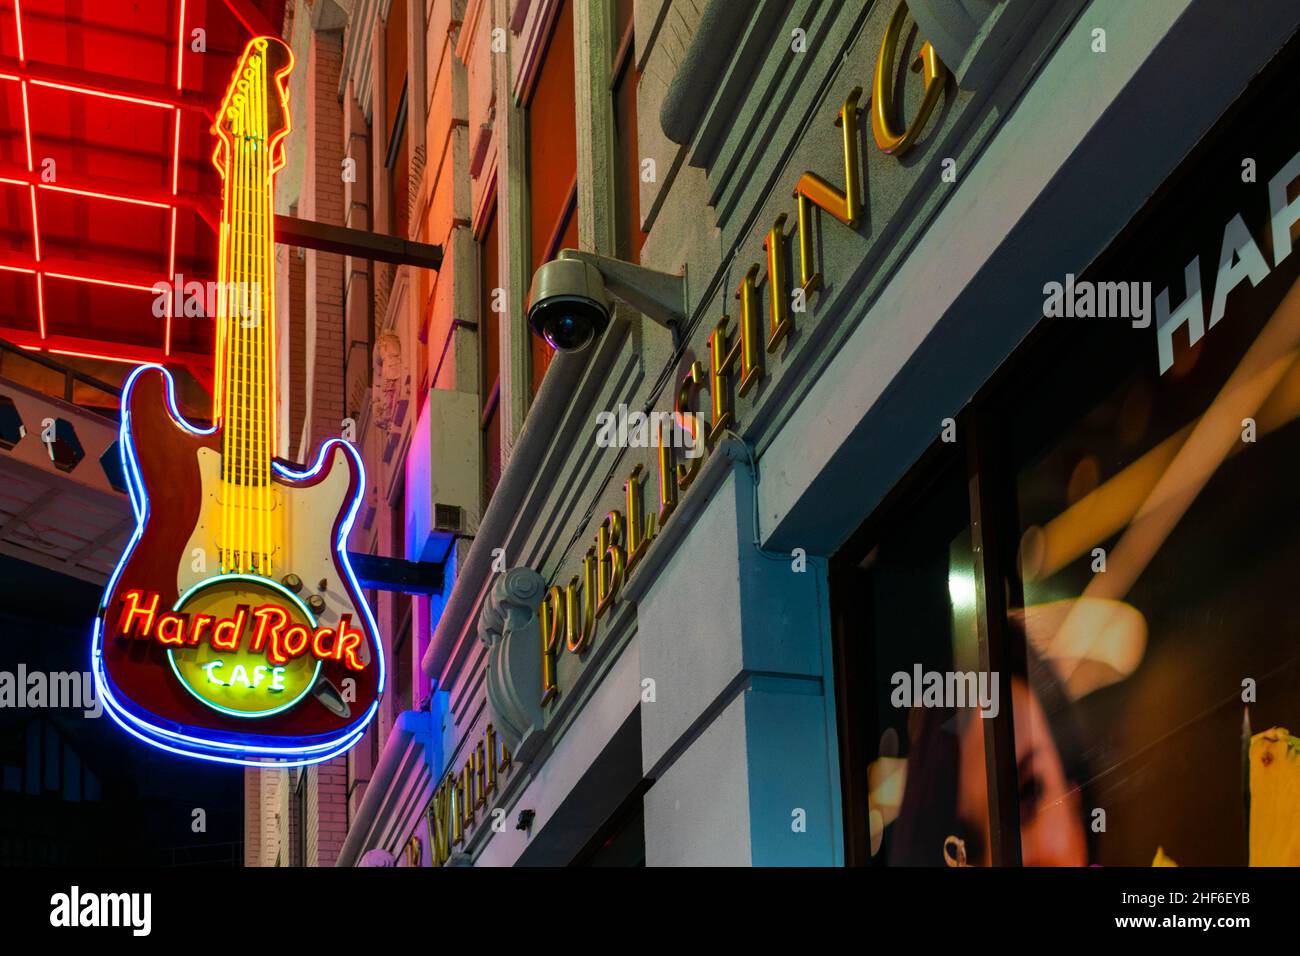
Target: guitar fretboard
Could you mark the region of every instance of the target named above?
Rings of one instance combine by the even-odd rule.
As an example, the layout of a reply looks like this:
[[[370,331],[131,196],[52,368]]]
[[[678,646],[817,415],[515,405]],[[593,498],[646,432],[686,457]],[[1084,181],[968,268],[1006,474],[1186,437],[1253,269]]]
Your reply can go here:
[[[223,134],[214,158],[224,181],[218,277],[220,290],[216,334],[216,367],[214,405],[222,430],[222,515],[219,541],[222,570],[270,576],[277,535],[270,465],[276,450],[277,405],[274,292],[273,177],[278,168],[273,151],[271,113],[284,105],[273,101],[278,92],[274,78],[269,77],[265,43],[259,49],[255,44],[247,53],[224,100],[218,123]]]

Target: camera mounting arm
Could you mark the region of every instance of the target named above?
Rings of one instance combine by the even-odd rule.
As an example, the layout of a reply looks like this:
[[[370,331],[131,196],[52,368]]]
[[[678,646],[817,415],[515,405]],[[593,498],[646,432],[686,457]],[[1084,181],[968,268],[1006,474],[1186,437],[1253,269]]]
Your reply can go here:
[[[592,266],[601,274],[607,293],[616,299],[629,305],[671,331],[676,345],[686,317],[686,276],[667,273],[619,260],[580,250],[563,249],[556,258],[584,262]]]

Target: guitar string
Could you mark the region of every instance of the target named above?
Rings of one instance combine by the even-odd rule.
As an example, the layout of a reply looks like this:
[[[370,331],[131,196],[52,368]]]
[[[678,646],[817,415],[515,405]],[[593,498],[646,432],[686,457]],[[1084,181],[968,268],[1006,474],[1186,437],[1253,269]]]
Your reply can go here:
[[[224,381],[229,365],[225,353],[227,337],[225,328],[229,312],[229,286],[222,286],[219,298],[216,335],[217,339],[216,361],[217,373],[215,378],[214,417],[222,431],[222,479],[224,479],[224,463],[228,461],[229,441],[229,430],[225,406],[226,388]],[[217,154],[221,162],[223,177],[223,212],[220,230],[220,257],[218,265],[218,280],[228,281],[230,273],[230,237],[231,193],[229,149],[223,139],[217,147]],[[221,522],[222,536],[218,544],[217,555],[221,573],[227,573],[228,567],[225,546],[229,539],[228,530],[228,509],[223,506],[221,510]]]
[[[239,408],[241,396],[240,380],[242,357],[242,349],[237,314],[238,310],[236,301],[232,312],[230,329],[233,343],[230,405],[231,457],[227,465],[230,482],[229,486],[231,523],[231,536],[229,544],[233,573],[241,571],[241,559],[236,549],[238,529],[238,483],[237,468],[239,433]],[[243,124],[241,107],[234,119],[232,131],[232,165],[237,203],[232,227],[233,243],[232,294],[241,266],[241,254],[242,214],[244,199],[242,177],[241,137]]]
[[[245,420],[242,471],[244,478],[244,532],[242,544],[245,555],[245,571],[252,573],[256,543],[255,495],[254,480],[254,454],[256,403],[256,377],[255,330],[251,323],[251,317],[246,307],[241,321],[245,343],[245,399],[243,405]],[[254,182],[255,166],[254,154],[257,117],[256,110],[256,81],[252,56],[244,73],[248,82],[247,119],[245,128],[244,153],[246,184],[244,287],[256,279],[253,264],[253,233],[256,215]]]
[[[277,316],[275,309],[276,295],[276,284],[272,280],[266,288],[263,302],[270,327],[268,331],[268,358],[270,373],[267,391],[271,412],[268,423],[268,470],[272,456],[278,451],[278,345],[275,327]],[[265,261],[273,267],[275,262],[274,235],[274,186],[272,178],[277,170],[274,163],[274,154],[270,144],[270,131],[268,127],[267,134],[267,197],[266,202],[268,211],[265,244]],[[278,99],[280,91],[277,81],[272,76],[268,82],[277,84],[268,88]],[[287,127],[289,119],[285,114],[284,121]]]
[[[237,329],[230,326],[236,310],[233,298],[233,283],[238,270],[238,215],[242,201],[238,180],[237,128],[240,124],[238,105],[232,96],[228,117],[230,132],[225,151],[227,204],[228,212],[226,223],[227,237],[225,286],[221,295],[227,306],[222,325],[225,333],[223,403],[223,460],[222,475],[225,486],[225,502],[222,508],[223,519],[222,566],[225,573],[235,573],[238,569],[234,547],[235,519],[235,503],[234,461],[238,427],[237,412],[238,340]]]
[[[243,320],[247,352],[247,395],[245,405],[247,425],[244,462],[247,533],[245,544],[247,553],[247,572],[253,572],[257,545],[258,524],[256,511],[255,454],[257,403],[257,375],[256,328],[253,323],[254,317],[246,305]],[[256,280],[254,251],[255,245],[254,238],[258,213],[256,186],[256,137],[258,130],[256,55],[249,58],[246,74],[249,83],[248,122],[245,133],[248,200],[245,271],[245,289]]]
[[[232,383],[231,378],[234,372],[232,350],[234,346],[233,332],[228,327],[231,312],[230,281],[235,269],[234,254],[234,226],[238,197],[234,179],[234,140],[225,139],[221,154],[224,166],[224,197],[225,215],[223,221],[225,244],[221,263],[225,273],[219,277],[227,283],[222,289],[221,299],[223,312],[219,314],[221,333],[223,338],[220,359],[222,363],[221,394],[222,460],[221,478],[225,485],[225,502],[222,506],[222,540],[219,546],[219,557],[222,573],[233,572],[233,553],[230,546],[233,532],[232,491],[229,471],[233,449],[232,415],[230,406]],[[234,116],[230,106],[225,119],[233,124]]]
[[[236,326],[239,343],[239,389],[237,413],[239,417],[239,427],[237,449],[237,470],[238,524],[237,541],[239,546],[237,568],[241,572],[245,571],[247,532],[247,481],[245,473],[248,419],[248,350],[247,329],[241,317],[236,316]],[[238,141],[238,158],[241,200],[239,231],[239,257],[240,281],[246,280],[247,274],[248,187],[247,154],[248,104],[247,71],[241,77],[243,88],[242,119]]]
[[[268,273],[259,301],[266,324],[265,343],[267,377],[264,396],[268,406],[265,424],[266,433],[267,508],[269,534],[267,562],[268,576],[274,572],[273,554],[280,532],[275,511],[275,490],[271,482],[272,459],[276,452],[276,428],[278,411],[276,387],[277,375],[275,292],[276,276]],[[270,143],[269,112],[268,121],[264,134],[264,173],[266,186],[264,203],[265,209],[262,260],[268,270],[275,270],[274,229],[274,158]],[[278,95],[277,90],[269,85],[275,80],[268,74],[265,55],[263,61],[263,87],[273,95]]]
[[[245,432],[244,412],[246,391],[246,352],[243,328],[237,306],[231,322],[235,340],[235,390],[232,411],[233,426],[231,471],[234,481],[232,485],[232,541],[236,573],[243,572],[244,554],[243,542],[244,500],[242,474],[242,448]],[[236,222],[236,259],[235,280],[241,282],[244,274],[245,234],[247,207],[247,193],[245,167],[245,142],[243,138],[247,127],[247,103],[245,94],[240,97],[240,112],[235,154],[237,188],[239,196],[238,218]]]
[[[246,573],[252,573],[255,542],[255,530],[253,472],[253,452],[255,413],[255,372],[254,331],[250,323],[250,317],[246,308],[241,323],[243,329],[245,353],[245,392],[243,410],[245,424],[242,447],[243,503],[243,531],[241,545],[244,550],[244,569]],[[255,82],[251,59],[244,73],[248,84],[244,149],[246,202],[245,223],[244,288],[253,279],[252,256],[252,234],[255,216],[253,170],[253,136],[256,130],[255,97]]]
[[[263,273],[262,283],[258,291],[258,306],[262,324],[262,344],[263,378],[262,398],[264,409],[262,428],[263,453],[260,460],[264,476],[264,512],[266,525],[265,560],[266,575],[271,578],[274,572],[273,557],[276,533],[273,511],[274,502],[271,478],[271,457],[274,452],[272,443],[273,431],[272,425],[275,412],[274,391],[275,370],[271,360],[271,344],[274,340],[274,313],[269,307],[270,301],[265,294],[274,288],[274,252],[271,240],[274,214],[271,164],[272,158],[269,146],[269,104],[264,102],[260,168],[264,187],[262,201],[263,209],[261,243],[259,259]],[[261,60],[261,88],[264,101],[268,92],[267,61],[264,54]]]
[[[242,110],[238,110],[232,118],[231,161],[232,187],[235,197],[232,211],[231,272],[228,278],[231,283],[232,308],[229,320],[231,369],[229,379],[230,390],[227,398],[229,414],[230,456],[225,464],[228,482],[228,510],[230,517],[230,535],[227,545],[232,574],[240,570],[236,544],[238,512],[236,468],[238,455],[239,428],[240,368],[241,354],[236,302],[233,298],[234,283],[238,278],[240,266],[240,226],[244,199],[240,174],[239,131],[242,127]]]
[[[257,105],[253,147],[256,158],[258,211],[256,219],[256,264],[254,336],[257,343],[257,448],[256,463],[258,487],[258,526],[259,532],[258,565],[260,574],[269,577],[269,516],[267,512],[267,494],[268,484],[264,471],[266,459],[265,437],[266,397],[266,384],[265,345],[266,339],[265,316],[262,310],[261,289],[266,285],[264,236],[265,226],[267,184],[265,178],[265,137],[267,130],[267,115],[265,97],[265,57],[258,55],[254,85]]]
[[[239,573],[242,569],[242,549],[239,545],[240,497],[239,464],[242,429],[241,411],[243,396],[243,342],[237,303],[231,318],[231,330],[234,343],[232,378],[233,389],[231,410],[232,444],[229,466],[231,481],[230,485],[232,536],[230,541],[234,572]],[[234,147],[235,178],[238,203],[234,228],[235,235],[234,258],[235,267],[232,271],[232,282],[238,281],[242,273],[243,223],[246,198],[243,175],[242,137],[244,126],[244,112],[241,95],[241,105]],[[232,294],[235,287],[232,283]]]

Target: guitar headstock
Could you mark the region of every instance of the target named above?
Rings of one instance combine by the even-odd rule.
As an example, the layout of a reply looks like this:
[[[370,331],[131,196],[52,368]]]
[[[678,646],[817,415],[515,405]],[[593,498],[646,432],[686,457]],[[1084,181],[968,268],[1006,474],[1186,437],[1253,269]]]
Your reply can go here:
[[[213,131],[219,140],[213,159],[219,171],[225,174],[226,161],[237,141],[251,142],[258,148],[268,149],[271,160],[269,171],[273,173],[285,164],[283,141],[290,129],[288,78],[294,64],[293,52],[281,39],[269,36],[260,36],[250,40],[241,55],[219,109]]]

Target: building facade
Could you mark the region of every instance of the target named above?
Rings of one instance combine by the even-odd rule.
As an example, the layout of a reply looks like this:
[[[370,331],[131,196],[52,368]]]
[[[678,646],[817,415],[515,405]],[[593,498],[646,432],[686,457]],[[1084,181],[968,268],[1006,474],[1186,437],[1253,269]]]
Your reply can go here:
[[[1241,771],[1294,715],[1297,661],[1266,635],[1293,537],[1265,509],[1285,493],[1265,480],[1288,461],[1295,235],[1299,144],[1281,127],[1300,11],[1284,1],[879,2],[623,0],[318,0],[289,9],[301,127],[279,196],[302,216],[442,245],[437,272],[282,249],[287,428],[303,458],[321,437],[351,430],[368,467],[371,499],[351,548],[444,565],[438,594],[372,594],[395,675],[376,727],[347,758],[306,771],[248,773],[248,861],[333,865],[644,865],[1146,863],[1164,851],[1180,862],[1230,864],[1267,858],[1266,821],[1237,820],[1196,841],[1193,823],[1240,798]],[[525,320],[532,275],[565,248],[641,265],[681,294],[670,329],[619,302],[603,335],[584,350],[552,355]],[[1211,573],[1200,553],[1231,534],[1251,573]],[[950,687],[969,674],[972,700],[927,699],[930,675]],[[1209,499],[1241,503],[1223,528],[1199,511]],[[1180,813],[1196,767],[1218,782]]]

